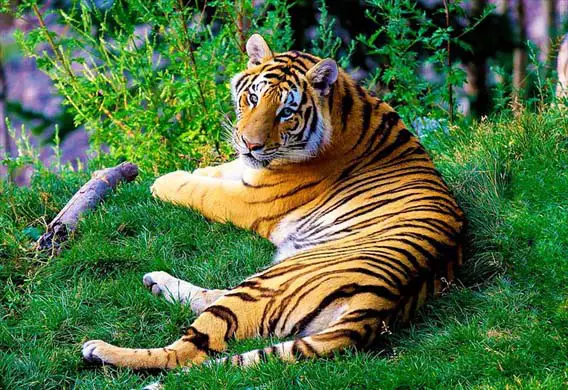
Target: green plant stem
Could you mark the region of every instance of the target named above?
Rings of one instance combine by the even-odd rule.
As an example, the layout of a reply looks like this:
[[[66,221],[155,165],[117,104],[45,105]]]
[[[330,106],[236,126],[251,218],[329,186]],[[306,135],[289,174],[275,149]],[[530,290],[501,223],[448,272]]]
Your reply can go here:
[[[454,123],[454,112],[453,93],[453,89],[451,81],[452,70],[451,47],[451,38],[452,37],[448,36],[447,43],[447,60],[448,76],[447,74],[448,82],[448,98],[450,123]],[[443,0],[444,9],[445,11],[446,27],[449,28],[450,26],[450,14],[448,4],[448,0]]]
[[[76,81],[75,76],[72,70],[69,65],[65,60],[54,41],[52,39],[50,35],[41,13],[39,9],[35,3],[32,7],[33,11],[37,18],[41,29],[44,33],[49,44],[57,59],[61,64],[61,65],[70,78],[71,82],[70,83],[76,92],[78,92],[75,81]],[[86,119],[87,117],[75,102],[71,98],[69,94],[63,93],[69,103],[73,106],[82,117]]]
[[[197,67],[194,51],[191,45],[191,41],[187,27],[183,12],[183,0],[178,0],[180,19],[184,32],[187,49],[190,53],[191,65],[194,75],[197,81],[197,85],[201,101],[202,106],[207,117],[208,113],[206,102],[204,95],[202,86]],[[206,1],[204,6],[206,6]]]
[[[75,81],[75,76],[68,64],[63,57],[59,51],[58,48],[52,39],[39,9],[35,3],[32,7],[33,11],[37,18],[41,28],[45,35],[47,40],[55,55],[57,59],[61,64],[68,74],[71,79]]]

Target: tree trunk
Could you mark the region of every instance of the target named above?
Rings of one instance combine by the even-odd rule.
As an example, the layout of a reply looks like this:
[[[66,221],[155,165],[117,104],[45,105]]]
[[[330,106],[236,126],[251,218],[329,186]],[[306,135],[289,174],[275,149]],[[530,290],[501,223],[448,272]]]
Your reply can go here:
[[[527,56],[526,49],[525,47],[527,38],[525,20],[525,9],[523,0],[518,0],[516,6],[516,11],[519,29],[518,34],[517,45],[513,52],[513,104],[519,104],[519,98],[524,97],[524,89],[526,78]]]
[[[561,46],[558,54],[557,63],[558,81],[556,93],[557,97],[560,101],[562,109],[566,109],[566,105],[562,103],[564,103],[564,99],[568,99],[568,33],[564,38],[563,42]]]
[[[6,118],[7,114],[6,109],[7,89],[7,85],[4,68],[2,60],[4,55],[3,54],[3,48],[0,42],[0,161],[5,158],[9,155],[10,142],[10,138],[8,132],[6,124]],[[7,172],[3,164],[0,164],[0,180]]]
[[[487,60],[486,55],[483,51],[475,54],[472,61],[467,66],[468,91],[472,101],[472,110],[475,115],[480,116],[488,114],[490,103],[490,95],[487,86]],[[471,16],[472,20],[476,20],[480,16],[487,5],[487,0],[472,0]]]
[[[553,42],[556,37],[556,0],[543,0],[543,7],[542,12],[544,15],[545,32],[542,57],[546,62],[547,66],[551,64],[553,60],[553,49],[552,51]]]

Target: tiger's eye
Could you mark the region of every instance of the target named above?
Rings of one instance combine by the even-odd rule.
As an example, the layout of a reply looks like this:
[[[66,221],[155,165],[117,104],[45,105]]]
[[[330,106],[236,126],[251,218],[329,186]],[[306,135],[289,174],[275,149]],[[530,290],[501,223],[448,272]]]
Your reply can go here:
[[[254,94],[250,94],[249,97],[249,101],[251,104],[256,105],[258,103],[258,99],[257,95]]]
[[[294,112],[291,108],[286,107],[280,112],[280,116],[283,118],[291,116]]]

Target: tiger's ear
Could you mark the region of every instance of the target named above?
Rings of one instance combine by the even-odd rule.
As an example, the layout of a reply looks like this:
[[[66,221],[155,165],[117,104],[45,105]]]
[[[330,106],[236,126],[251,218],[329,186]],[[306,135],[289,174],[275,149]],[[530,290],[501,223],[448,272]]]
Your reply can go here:
[[[270,60],[274,56],[268,45],[262,36],[258,34],[253,34],[248,40],[246,44],[246,51],[249,57],[248,68],[251,68],[259,65],[266,61]]]
[[[339,73],[337,63],[333,60],[328,58],[320,61],[309,70],[306,75],[309,82],[312,86],[321,96],[325,96],[329,94],[331,85],[336,82]]]

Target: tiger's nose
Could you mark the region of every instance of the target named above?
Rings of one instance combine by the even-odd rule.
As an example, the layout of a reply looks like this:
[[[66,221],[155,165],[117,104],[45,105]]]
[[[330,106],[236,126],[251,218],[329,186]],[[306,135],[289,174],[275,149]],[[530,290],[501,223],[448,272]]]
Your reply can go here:
[[[264,147],[264,143],[253,142],[249,140],[243,135],[242,138],[241,136],[243,142],[247,147],[249,150],[254,151],[258,151]]]

